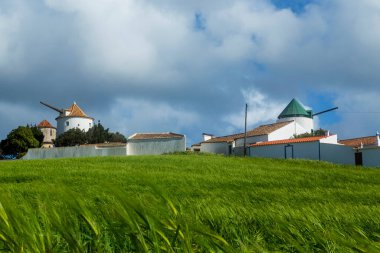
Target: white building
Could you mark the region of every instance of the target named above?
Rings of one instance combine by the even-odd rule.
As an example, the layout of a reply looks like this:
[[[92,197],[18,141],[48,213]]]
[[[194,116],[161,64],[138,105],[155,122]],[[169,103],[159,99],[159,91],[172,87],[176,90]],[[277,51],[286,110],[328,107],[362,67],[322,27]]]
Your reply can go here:
[[[380,137],[378,133],[374,136],[371,136],[354,138],[350,139],[340,140],[339,143],[347,146],[353,149],[355,157],[355,164],[360,166],[375,167],[380,167]]]
[[[311,133],[314,129],[314,124],[312,111],[310,110],[305,109],[303,105],[297,100],[293,99],[280,114],[277,121],[278,122],[294,121],[295,122],[294,127],[294,133],[296,134]]]
[[[353,165],[355,164],[354,153],[352,148],[337,143],[337,135],[333,135],[329,136],[318,136],[302,138],[296,138],[285,140],[270,141],[264,142],[260,142],[250,145],[248,153],[250,157],[258,157],[290,159],[303,159],[324,161],[341,164]]]
[[[74,102],[68,109],[59,109],[43,102],[39,102],[42,104],[53,110],[57,111],[60,115],[56,118],[57,124],[57,136],[71,129],[76,128],[77,128],[85,132],[87,132],[90,128],[94,126],[94,119],[85,114],[83,110]]]
[[[42,145],[42,148],[50,148],[54,147],[54,141],[56,138],[56,128],[51,125],[47,120],[44,120],[37,125],[38,129],[43,133],[44,137]]]
[[[127,155],[152,155],[177,152],[182,152],[186,151],[186,139],[185,135],[168,132],[169,133],[136,133],[129,137],[127,141]]]
[[[94,119],[85,114],[83,110],[74,102],[68,109],[63,110],[61,114],[56,118],[57,124],[57,136],[71,129],[76,128],[77,128],[85,132],[87,132],[90,128],[94,126]]]

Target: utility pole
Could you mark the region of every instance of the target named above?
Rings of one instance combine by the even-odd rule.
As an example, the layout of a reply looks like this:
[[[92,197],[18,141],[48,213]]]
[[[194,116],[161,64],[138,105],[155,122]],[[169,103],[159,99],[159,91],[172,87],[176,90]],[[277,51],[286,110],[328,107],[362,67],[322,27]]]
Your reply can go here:
[[[245,124],[244,139],[244,157],[245,157],[247,152],[246,151],[246,146],[247,130],[247,115],[248,105],[246,102],[245,109]]]

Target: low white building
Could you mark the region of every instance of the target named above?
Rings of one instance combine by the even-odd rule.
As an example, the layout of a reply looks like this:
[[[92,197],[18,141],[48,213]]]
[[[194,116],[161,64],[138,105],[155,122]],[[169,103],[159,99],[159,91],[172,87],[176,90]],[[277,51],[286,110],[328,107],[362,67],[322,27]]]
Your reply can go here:
[[[303,159],[325,161],[340,164],[355,165],[354,152],[352,148],[337,143],[337,135],[332,135],[330,136],[318,136],[302,138],[296,138],[283,140],[260,142],[250,145],[248,153],[250,157],[260,157],[286,159]]]
[[[296,123],[293,121],[286,121],[270,124],[262,125],[254,129],[247,131],[246,141],[246,145],[253,144],[259,142],[291,138],[295,133]],[[214,137],[201,142],[201,146],[200,151],[203,152],[230,155],[230,154],[241,155],[243,151],[242,149],[244,145],[244,133],[236,134],[218,137]]]
[[[127,141],[127,155],[154,155],[168,153],[178,152],[182,152],[186,151],[186,139],[185,135],[168,132],[169,133],[136,133],[129,137]]]
[[[360,137],[356,138],[341,140],[338,142],[349,147],[353,149],[354,153],[355,160],[355,164],[359,166],[374,167],[380,167],[380,137],[378,133],[374,136]]]

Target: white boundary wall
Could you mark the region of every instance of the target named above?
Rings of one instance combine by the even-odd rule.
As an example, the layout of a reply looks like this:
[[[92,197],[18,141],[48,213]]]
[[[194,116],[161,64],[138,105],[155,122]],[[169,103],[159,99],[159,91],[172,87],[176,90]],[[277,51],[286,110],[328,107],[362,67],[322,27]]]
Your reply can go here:
[[[186,138],[185,137],[181,138],[176,138],[154,139],[146,139],[140,140],[128,139],[127,144],[127,155],[154,155],[168,153],[178,152],[182,152],[186,151]]]
[[[340,164],[355,165],[354,152],[352,148],[342,145],[326,143],[312,142],[307,142],[305,143],[293,143],[289,145],[292,145],[286,148],[287,144],[282,144],[263,146],[249,147],[249,155],[253,157],[258,157],[277,158],[284,159],[286,155],[288,158],[302,159],[315,160],[320,160]],[[287,153],[285,156],[285,152]]]
[[[107,147],[85,146],[64,147],[52,148],[45,149],[41,148],[29,149],[26,155],[21,159],[26,160],[40,159],[51,158],[61,158],[84,157],[107,156],[122,156],[127,154],[127,146]]]
[[[373,147],[375,148],[371,148],[361,149],[360,152],[362,152],[363,166],[370,167],[380,167],[380,147]]]
[[[200,152],[211,153],[220,154],[229,155],[229,147],[230,145],[232,150],[232,143],[222,142],[218,142],[216,143],[201,143],[201,147]]]

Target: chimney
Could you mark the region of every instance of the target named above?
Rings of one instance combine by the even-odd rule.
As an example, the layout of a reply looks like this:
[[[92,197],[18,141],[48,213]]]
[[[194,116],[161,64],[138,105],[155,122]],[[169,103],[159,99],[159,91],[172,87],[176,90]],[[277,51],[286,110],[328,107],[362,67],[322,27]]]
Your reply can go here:
[[[326,136],[330,136],[330,131],[328,129],[326,132]]]

